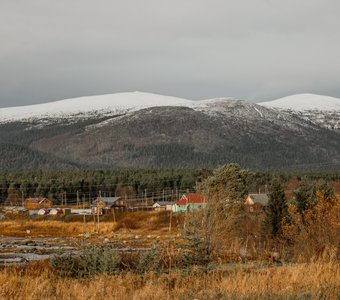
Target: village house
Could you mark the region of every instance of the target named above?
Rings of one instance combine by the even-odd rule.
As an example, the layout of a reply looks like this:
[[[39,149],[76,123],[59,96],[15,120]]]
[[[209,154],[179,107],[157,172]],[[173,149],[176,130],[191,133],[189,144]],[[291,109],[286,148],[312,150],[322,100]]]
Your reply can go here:
[[[246,199],[244,203],[244,204],[246,211],[251,212],[258,212],[264,210],[267,205],[268,205],[269,199],[268,195],[266,194],[249,194]]]
[[[94,211],[97,212],[97,209],[104,214],[109,212],[113,209],[122,209],[122,210],[127,208],[127,202],[119,197],[98,197],[97,199],[93,201],[91,206]]]
[[[51,208],[53,204],[52,200],[48,199],[50,198],[42,197],[38,197],[36,198],[27,198],[25,201],[25,208],[31,210],[38,210],[44,208]]]
[[[157,201],[159,202],[155,202],[152,206],[154,210],[164,210],[168,211],[172,210],[172,204],[173,206],[172,202],[168,201]]]
[[[183,195],[179,201],[178,201],[172,206],[172,210],[175,212],[183,212],[190,211],[202,208],[206,205],[205,196],[200,194],[190,193],[186,194],[183,194]]]

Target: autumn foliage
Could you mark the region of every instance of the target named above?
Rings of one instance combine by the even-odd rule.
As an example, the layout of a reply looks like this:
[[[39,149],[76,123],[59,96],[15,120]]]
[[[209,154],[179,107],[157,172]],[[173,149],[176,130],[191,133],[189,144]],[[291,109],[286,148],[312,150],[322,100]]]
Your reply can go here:
[[[326,197],[322,191],[316,191],[316,205],[300,213],[299,212],[296,205],[288,205],[288,214],[284,220],[283,229],[283,238],[286,242],[288,251],[290,251],[293,258],[301,260],[308,260],[317,258],[321,258],[329,260],[339,259],[340,241],[340,203],[336,196]]]

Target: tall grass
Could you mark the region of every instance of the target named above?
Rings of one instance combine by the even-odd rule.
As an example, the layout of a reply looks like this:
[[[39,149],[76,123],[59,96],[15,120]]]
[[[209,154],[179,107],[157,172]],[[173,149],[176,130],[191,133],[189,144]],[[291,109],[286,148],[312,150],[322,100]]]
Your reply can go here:
[[[98,226],[93,222],[93,216],[87,216],[85,219],[86,223],[84,227],[83,216],[68,216],[57,220],[44,218],[32,220],[25,218],[0,221],[0,235],[7,236],[13,236],[22,237],[27,236],[28,231],[30,236],[44,236],[67,237],[75,237],[85,232],[93,232],[98,230]],[[169,226],[170,214],[164,211],[162,212],[144,212],[120,213],[115,216],[115,222],[112,215],[103,216],[100,220],[99,233],[103,235],[109,234],[120,229],[124,229],[133,230],[141,232],[163,231],[167,231]],[[184,221],[182,216],[174,216],[172,221],[173,223],[173,230],[176,230],[176,226]]]
[[[317,261],[306,264],[300,264],[277,267],[261,267],[251,264],[244,264],[232,266],[226,266],[220,270],[206,274],[194,269],[188,274],[175,270],[168,274],[156,275],[152,273],[148,273],[143,276],[127,272],[122,274],[109,276],[101,275],[89,280],[85,280],[56,277],[45,263],[37,263],[24,268],[15,268],[5,269],[0,272],[0,299],[142,299],[273,299],[340,299],[340,266],[338,262],[327,262]]]

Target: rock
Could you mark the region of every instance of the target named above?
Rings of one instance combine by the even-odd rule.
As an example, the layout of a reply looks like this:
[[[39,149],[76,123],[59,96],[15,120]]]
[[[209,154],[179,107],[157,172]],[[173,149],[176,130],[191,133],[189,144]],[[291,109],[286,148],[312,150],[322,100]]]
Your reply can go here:
[[[28,239],[24,239],[24,241],[23,239],[21,243],[24,245],[28,245],[32,243],[32,240]]]

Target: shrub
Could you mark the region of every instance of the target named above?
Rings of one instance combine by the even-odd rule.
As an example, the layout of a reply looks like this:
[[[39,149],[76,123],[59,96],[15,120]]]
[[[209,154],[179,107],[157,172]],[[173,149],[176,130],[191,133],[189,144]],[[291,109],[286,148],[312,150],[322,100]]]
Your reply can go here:
[[[162,257],[159,251],[154,246],[148,251],[136,253],[125,253],[118,255],[115,249],[108,245],[98,246],[83,246],[79,253],[72,253],[57,255],[51,260],[50,265],[57,275],[64,277],[87,278],[100,274],[111,275],[117,274],[125,270],[139,274],[143,274],[151,272],[160,273],[162,270]]]
[[[141,252],[139,255],[139,259],[136,268],[137,273],[142,274],[149,272],[154,272],[158,273],[162,270],[161,263],[161,256],[159,252],[154,245],[150,250],[145,252]]]
[[[202,236],[202,232],[200,231],[198,222],[198,218],[192,218],[191,220],[187,221],[186,228],[183,228],[184,243],[178,246],[181,250],[181,254],[176,261],[181,265],[185,266],[196,265],[207,265],[211,260],[211,253],[208,240]]]
[[[105,245],[106,246],[88,246],[82,247],[79,254],[64,254],[56,256],[52,259],[50,265],[55,270],[57,274],[61,276],[82,278],[87,277],[91,277],[98,274],[104,274],[108,275],[117,274],[120,270],[121,260],[114,249],[109,246]]]

